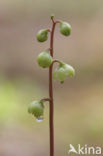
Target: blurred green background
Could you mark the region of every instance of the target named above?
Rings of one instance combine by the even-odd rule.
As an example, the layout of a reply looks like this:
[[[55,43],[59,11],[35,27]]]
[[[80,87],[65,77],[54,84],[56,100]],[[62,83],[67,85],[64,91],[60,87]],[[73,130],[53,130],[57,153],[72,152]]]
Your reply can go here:
[[[37,55],[43,50],[49,48],[49,39],[47,42],[39,44],[36,40],[36,35],[37,31],[43,28],[51,28],[50,14],[54,13],[56,19],[60,19],[69,22],[72,27],[72,33],[70,37],[64,37],[59,32],[59,26],[57,25],[55,33],[55,40],[54,47],[55,57],[66,62],[74,67],[76,71],[76,75],[72,80],[71,78],[67,79],[63,85],[56,81],[54,83],[55,118],[55,156],[67,156],[68,154],[69,144],[76,145],[80,143],[82,146],[86,144],[91,145],[102,145],[103,141],[103,0],[65,0],[61,1],[57,0],[34,0],[0,0],[0,156],[49,156],[49,142],[48,121],[49,123],[48,114],[48,102],[45,106],[44,122],[38,124],[33,117],[27,113],[28,104],[33,100],[48,96],[48,69],[43,69],[38,66],[36,60]]]

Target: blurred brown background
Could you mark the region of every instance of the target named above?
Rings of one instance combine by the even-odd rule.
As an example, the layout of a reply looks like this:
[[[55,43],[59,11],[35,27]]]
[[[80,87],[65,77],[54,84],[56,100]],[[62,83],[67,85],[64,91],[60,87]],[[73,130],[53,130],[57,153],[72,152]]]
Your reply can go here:
[[[76,71],[76,75],[74,79],[68,78],[63,85],[56,81],[54,83],[55,114],[55,152],[56,156],[67,156],[70,143],[74,145],[81,144],[96,145],[101,146],[103,143],[103,0],[67,0],[61,1],[57,0],[53,1],[43,0],[24,0],[1,0],[0,3],[0,156],[39,156],[43,155],[48,156],[49,151],[48,114],[48,102],[45,108],[45,117],[43,123],[37,123],[33,117],[27,113],[27,105],[33,100],[48,96],[48,69],[43,69],[38,66],[36,60],[37,55],[43,50],[49,48],[49,40],[44,43],[38,43],[35,36],[38,30],[51,27],[50,14],[54,13],[56,19],[60,19],[69,22],[72,27],[72,33],[70,37],[64,37],[59,32],[59,26],[57,25],[55,33],[55,44],[54,42],[55,50],[55,57],[66,62],[74,67]]]

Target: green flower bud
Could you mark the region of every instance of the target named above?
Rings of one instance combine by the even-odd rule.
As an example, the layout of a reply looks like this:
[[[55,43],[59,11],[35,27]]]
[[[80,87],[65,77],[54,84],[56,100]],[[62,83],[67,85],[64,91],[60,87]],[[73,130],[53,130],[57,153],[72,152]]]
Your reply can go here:
[[[57,68],[56,69],[53,74],[53,79],[57,79],[58,80],[62,83],[64,83],[65,78],[66,80],[67,73],[65,69],[66,68],[64,68],[60,66]]]
[[[45,68],[49,67],[52,63],[53,60],[49,52],[50,51],[44,51],[38,55],[37,60],[37,61],[39,65],[40,66],[44,68]]]
[[[43,104],[41,101],[34,101],[29,105],[28,110],[28,112],[32,114],[37,118],[41,118],[39,117],[43,116],[44,109]]]
[[[70,24],[69,24],[66,22],[60,22],[60,30],[61,34],[66,35],[64,36],[69,36],[71,32],[71,28]]]
[[[69,76],[73,77],[75,74],[75,69],[71,66],[67,64],[64,64],[65,71],[66,69],[68,73],[68,77]]]
[[[44,29],[40,30],[37,34],[37,39],[39,42],[43,42],[47,40],[48,38],[48,30],[47,29]]]
[[[54,18],[54,14],[51,14],[50,18],[51,17],[52,20]]]
[[[75,71],[73,67],[69,65],[64,63],[65,62],[60,62],[59,67],[56,68],[53,74],[53,79],[55,80],[56,79],[60,81],[62,83],[63,83],[67,76],[74,76],[75,75]]]

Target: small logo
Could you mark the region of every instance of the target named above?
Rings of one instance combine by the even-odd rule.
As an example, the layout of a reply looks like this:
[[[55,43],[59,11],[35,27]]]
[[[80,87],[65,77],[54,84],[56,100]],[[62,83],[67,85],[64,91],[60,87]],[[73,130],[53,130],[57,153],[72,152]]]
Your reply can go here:
[[[89,147],[86,145],[82,146],[79,144],[77,145],[77,149],[71,144],[70,143],[69,148],[68,154],[73,153],[83,155],[81,154],[85,155],[84,154],[92,155],[90,154],[95,155],[95,154],[98,155],[102,154],[102,148],[98,146],[96,147],[92,147],[94,146]]]
[[[78,154],[78,153],[72,144],[70,144],[70,148],[68,152],[69,153],[73,152],[74,153]]]

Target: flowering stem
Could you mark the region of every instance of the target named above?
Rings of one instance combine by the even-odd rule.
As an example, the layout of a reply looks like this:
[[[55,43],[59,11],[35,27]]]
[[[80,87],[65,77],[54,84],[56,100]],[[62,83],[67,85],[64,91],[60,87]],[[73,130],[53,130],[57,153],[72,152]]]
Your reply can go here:
[[[53,121],[54,111],[53,96],[53,92],[52,77],[52,71],[53,67],[52,64],[49,68],[49,98],[52,100],[49,101],[50,105],[49,110],[49,121],[50,135],[50,156],[54,156],[54,125]],[[56,23],[54,21],[52,17],[52,24],[53,22],[52,27],[50,39],[50,54],[53,58],[53,47],[54,33]]]

